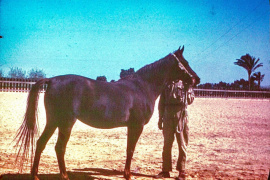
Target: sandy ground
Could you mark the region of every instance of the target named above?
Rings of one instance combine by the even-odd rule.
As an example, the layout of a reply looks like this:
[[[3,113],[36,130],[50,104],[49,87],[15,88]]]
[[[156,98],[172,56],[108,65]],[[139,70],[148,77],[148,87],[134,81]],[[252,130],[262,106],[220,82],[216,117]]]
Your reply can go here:
[[[188,154],[187,167],[188,179],[267,179],[270,167],[270,100],[242,99],[231,99],[197,98],[192,105],[188,107],[189,115],[190,141],[188,148]],[[107,130],[95,129],[77,121],[73,129],[71,137],[67,147],[67,151],[65,156],[67,168],[70,179],[123,179],[123,172],[126,155],[126,136],[127,132],[126,128],[119,128]],[[12,141],[15,134],[22,121],[25,110],[25,105],[27,97],[27,93],[6,93],[0,92],[0,171],[1,179],[30,179],[30,170],[29,166],[20,174],[18,174],[18,168],[14,163],[16,155],[14,150]],[[153,176],[159,173],[161,169],[161,158],[163,143],[163,139],[162,132],[157,128],[158,117],[158,113],[156,109],[150,122],[146,125],[137,145],[132,162],[133,179],[153,179]],[[58,179],[59,171],[56,156],[54,149],[57,137],[57,129],[55,133],[48,143],[42,155],[39,169],[40,179]],[[41,133],[45,124],[45,112],[43,102],[43,94],[41,94],[39,106],[39,124]],[[176,141],[173,148],[173,165],[175,168],[178,155]],[[174,169],[170,176],[177,177],[177,171]]]

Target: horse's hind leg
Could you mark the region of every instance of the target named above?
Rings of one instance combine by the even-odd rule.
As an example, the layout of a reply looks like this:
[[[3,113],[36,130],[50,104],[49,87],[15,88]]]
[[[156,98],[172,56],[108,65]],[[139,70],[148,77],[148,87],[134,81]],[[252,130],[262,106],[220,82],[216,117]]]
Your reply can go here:
[[[39,163],[41,154],[43,150],[44,150],[47,143],[50,138],[54,132],[56,128],[56,126],[49,125],[47,124],[42,134],[39,138],[37,142],[35,155],[34,160],[33,166],[31,172],[33,179],[38,179],[37,176]]]
[[[70,137],[71,131],[73,126],[75,122],[75,120],[73,121],[61,121],[67,124],[60,126],[59,125],[59,130],[58,139],[55,148],[56,153],[58,161],[60,173],[61,179],[69,180],[67,179],[69,179],[67,174],[66,169],[64,158],[67,143]]]

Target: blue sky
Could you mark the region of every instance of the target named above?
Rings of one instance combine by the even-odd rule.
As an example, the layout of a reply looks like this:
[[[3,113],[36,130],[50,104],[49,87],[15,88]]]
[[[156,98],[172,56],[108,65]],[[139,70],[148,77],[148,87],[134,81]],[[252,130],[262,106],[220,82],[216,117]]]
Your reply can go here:
[[[18,67],[28,71],[33,68],[43,69],[48,77],[66,74],[76,74],[94,78],[105,75],[109,81],[113,79],[118,80],[121,69],[135,68],[136,70],[163,57],[177,49],[180,45],[185,45],[184,57],[189,61],[191,66],[201,78],[202,83],[210,82],[215,84],[222,80],[229,83],[242,78],[247,79],[247,72],[242,68],[233,64],[238,58],[248,53],[257,58],[263,63],[265,67],[257,69],[266,75],[262,85],[270,86],[270,49],[269,26],[269,0],[188,0],[122,1],[110,0],[106,1],[70,0],[1,0],[0,15],[0,33],[3,37],[0,41],[0,67],[6,75],[11,67]]]

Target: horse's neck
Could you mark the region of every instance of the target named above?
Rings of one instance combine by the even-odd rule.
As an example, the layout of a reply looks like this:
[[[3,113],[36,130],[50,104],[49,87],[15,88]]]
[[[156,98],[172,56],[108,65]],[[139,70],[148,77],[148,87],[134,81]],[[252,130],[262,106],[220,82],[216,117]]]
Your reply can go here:
[[[164,88],[165,88],[167,80],[163,77],[162,76],[158,77],[158,76],[153,79],[155,80],[150,80],[149,83],[150,89],[151,87],[152,92],[156,99],[159,95],[160,95]]]
[[[168,75],[171,69],[171,64],[169,61],[168,57],[166,57],[156,62],[151,65],[144,70],[138,71],[138,74],[143,81],[147,84],[149,88],[152,92],[156,99],[159,96],[166,85],[167,82],[169,78]]]

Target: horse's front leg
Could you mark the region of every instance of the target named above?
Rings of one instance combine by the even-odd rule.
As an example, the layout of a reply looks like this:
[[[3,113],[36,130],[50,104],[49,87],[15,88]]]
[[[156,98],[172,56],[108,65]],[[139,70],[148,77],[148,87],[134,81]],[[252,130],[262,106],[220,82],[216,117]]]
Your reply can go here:
[[[136,144],[142,132],[143,128],[143,126],[134,126],[130,125],[132,126],[128,126],[128,130],[127,147],[127,154],[125,168],[124,172],[124,176],[126,180],[130,180],[131,178],[130,168],[131,164],[131,159],[132,159]]]

